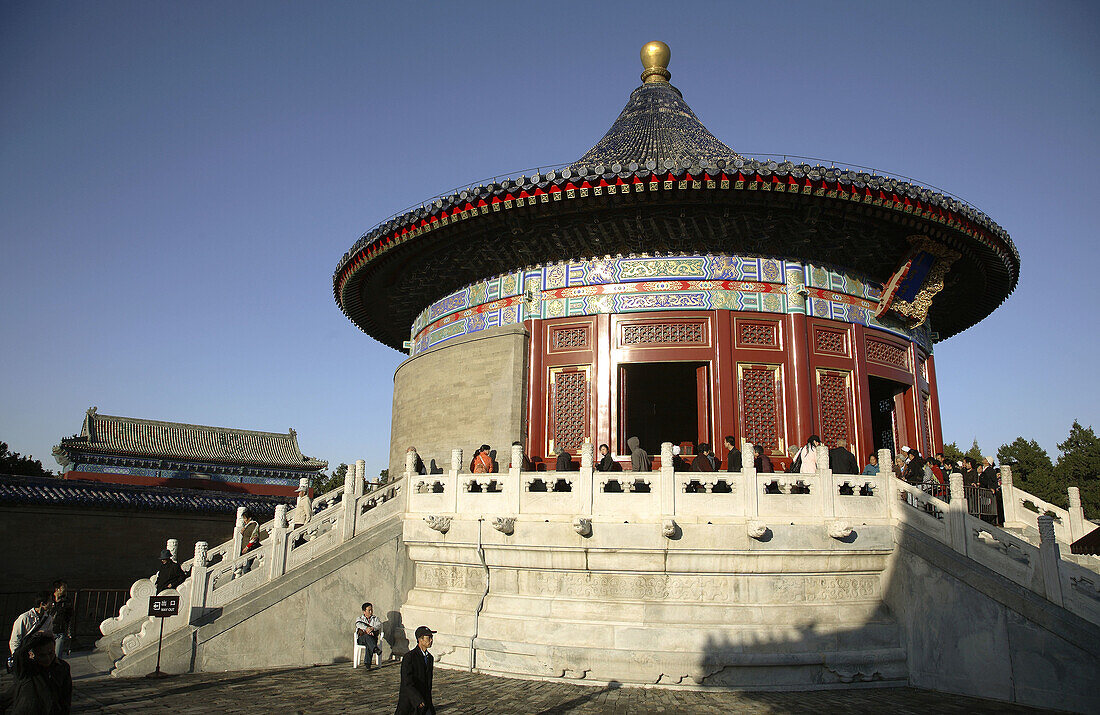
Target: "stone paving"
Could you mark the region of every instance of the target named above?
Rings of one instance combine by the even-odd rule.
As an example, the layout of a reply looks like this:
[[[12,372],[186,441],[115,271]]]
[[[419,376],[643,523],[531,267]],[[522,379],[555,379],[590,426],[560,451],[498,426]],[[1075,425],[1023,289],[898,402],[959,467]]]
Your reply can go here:
[[[573,713],[625,714],[674,713],[724,714],[729,713],[890,713],[1032,713],[1041,711],[1006,704],[909,688],[870,688],[804,692],[703,692],[683,690],[583,686],[554,682],[528,681],[439,669],[435,670],[435,699],[440,715],[487,713],[538,713],[542,715]],[[399,681],[399,664],[389,663],[370,672],[343,663],[313,667],[180,675],[159,680],[100,677],[76,680],[73,712],[82,713],[315,713],[393,713]]]

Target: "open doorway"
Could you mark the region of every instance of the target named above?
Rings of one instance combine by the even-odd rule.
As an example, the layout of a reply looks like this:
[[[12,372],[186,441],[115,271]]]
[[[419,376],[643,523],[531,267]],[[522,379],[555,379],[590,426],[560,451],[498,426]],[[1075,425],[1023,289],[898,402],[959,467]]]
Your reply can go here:
[[[709,425],[709,375],[708,364],[704,362],[650,362],[620,365],[620,417],[619,442],[621,453],[628,455],[627,438],[637,436],[642,447],[651,455],[659,455],[661,442],[670,442],[674,444],[710,442]]]
[[[874,450],[888,449],[896,455],[902,445],[898,444],[897,396],[905,393],[909,386],[888,379],[870,376],[868,379],[871,405],[871,421]]]

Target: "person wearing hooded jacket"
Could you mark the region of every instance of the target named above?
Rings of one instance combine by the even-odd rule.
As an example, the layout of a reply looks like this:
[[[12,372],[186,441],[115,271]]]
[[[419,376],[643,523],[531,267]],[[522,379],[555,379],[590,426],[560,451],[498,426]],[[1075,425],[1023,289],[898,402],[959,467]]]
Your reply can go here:
[[[640,440],[637,436],[628,438],[627,443],[631,453],[631,464],[632,470],[638,472],[651,470],[651,461],[647,452],[640,447]]]
[[[172,559],[172,555],[169,550],[165,549],[160,552],[160,559],[161,565],[158,570],[155,578],[156,588],[158,593],[168,589],[174,589],[182,583],[189,576],[182,569],[177,562]]]

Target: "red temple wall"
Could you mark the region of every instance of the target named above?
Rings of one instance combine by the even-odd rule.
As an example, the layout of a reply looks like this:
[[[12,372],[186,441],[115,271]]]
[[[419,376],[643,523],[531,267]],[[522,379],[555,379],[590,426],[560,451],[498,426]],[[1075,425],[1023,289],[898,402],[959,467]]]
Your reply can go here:
[[[893,382],[900,393],[894,398],[898,445],[914,446],[924,454],[942,449],[933,357],[905,339],[860,325],[793,314],[753,313],[722,310],[598,315],[531,321],[526,448],[529,455],[548,457],[563,441],[574,455],[577,444],[587,438],[596,446],[606,442],[621,461],[628,461],[624,435],[619,433],[621,396],[618,376],[620,365],[643,362],[705,362],[708,373],[702,396],[708,403],[703,432],[724,461],[723,435],[747,438],[754,430],[760,442],[771,442],[770,454],[776,466],[788,464],[787,450],[803,443],[809,434],[819,434],[829,444],[844,435],[862,465],[873,450],[869,378],[884,378]]]

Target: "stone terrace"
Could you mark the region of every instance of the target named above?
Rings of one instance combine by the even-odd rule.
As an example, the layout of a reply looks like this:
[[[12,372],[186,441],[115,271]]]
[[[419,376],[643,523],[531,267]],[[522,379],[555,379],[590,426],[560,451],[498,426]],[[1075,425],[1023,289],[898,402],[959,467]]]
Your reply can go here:
[[[1033,713],[1042,711],[995,702],[908,688],[872,688],[803,692],[703,692],[683,690],[579,686],[557,682],[527,681],[438,669],[435,676],[435,701],[441,714],[504,713],[645,713],[831,713]],[[100,677],[76,680],[73,712],[270,713],[388,713],[394,710],[399,680],[399,665],[394,661],[374,671],[354,670],[347,663],[315,667],[182,675],[159,680]]]

